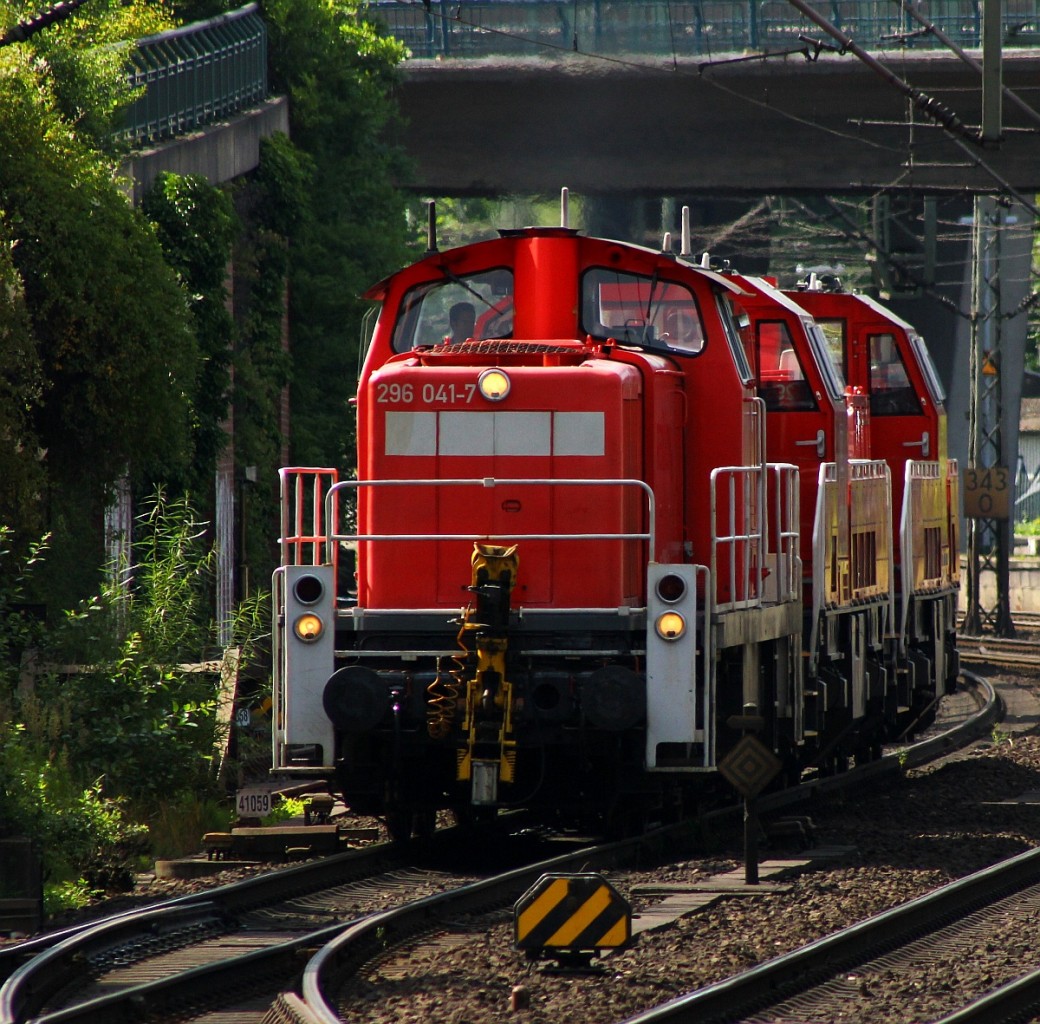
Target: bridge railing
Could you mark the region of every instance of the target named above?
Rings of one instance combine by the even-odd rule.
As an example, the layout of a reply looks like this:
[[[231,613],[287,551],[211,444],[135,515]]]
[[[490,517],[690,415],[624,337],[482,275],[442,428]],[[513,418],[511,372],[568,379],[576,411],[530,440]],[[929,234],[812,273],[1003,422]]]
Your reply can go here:
[[[539,55],[561,49],[595,53],[695,57],[754,49],[780,49],[798,46],[801,33],[818,40],[822,33],[785,0],[567,0],[433,0],[429,3],[402,4],[399,0],[371,0],[366,9],[418,58]],[[818,10],[868,50],[937,48],[943,45],[891,0],[820,0]],[[962,47],[975,48],[981,45],[981,0],[921,0],[916,9]],[[1040,0],[1004,0],[1002,12],[1006,45],[1040,46]]]
[[[139,40],[132,58],[135,69],[130,76],[131,85],[145,87],[145,91],[128,110],[121,138],[135,145],[181,134],[259,103],[267,97],[267,29],[255,2],[236,11]]]

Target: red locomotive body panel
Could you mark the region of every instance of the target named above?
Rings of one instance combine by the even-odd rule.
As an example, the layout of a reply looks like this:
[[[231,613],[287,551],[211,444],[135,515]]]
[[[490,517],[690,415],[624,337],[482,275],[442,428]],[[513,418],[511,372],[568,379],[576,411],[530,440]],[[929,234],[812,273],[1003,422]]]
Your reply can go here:
[[[558,480],[643,479],[642,374],[636,366],[598,357],[574,366],[508,366],[509,396],[500,403],[488,403],[476,388],[481,367],[443,365],[431,359],[395,359],[373,373],[359,408],[363,479],[385,481],[473,479],[530,480],[487,487],[436,483],[410,485],[392,494],[372,489],[362,506],[361,530],[367,534],[463,535],[508,544],[519,534],[636,534],[645,530],[645,496],[631,486],[554,484]],[[632,540],[524,540],[519,577],[512,596],[514,607],[618,607],[643,601],[645,545]],[[461,575],[472,549],[472,540],[363,542],[359,567],[359,604],[372,608],[457,608],[467,600]]]
[[[380,316],[359,385],[359,475],[365,480],[418,473],[423,458],[430,478],[497,476],[550,478],[566,474],[641,477],[653,488],[657,501],[657,559],[710,563],[710,473],[718,465],[753,465],[761,459],[748,369],[740,343],[718,307],[717,293],[735,288],[723,278],[657,253],[556,228],[506,232],[502,238],[428,257],[369,292],[396,316]],[[448,425],[485,422],[474,415],[467,421],[451,415],[492,411],[483,398],[451,388],[473,386],[480,367],[531,367],[530,384],[509,396],[496,411],[519,409],[550,421],[554,412],[605,410],[606,393],[586,391],[588,368],[600,362],[638,366],[638,409],[610,413],[606,451],[595,462],[554,456],[551,446],[540,455],[494,455],[494,449],[459,450],[459,458],[431,446],[432,426],[445,413]],[[404,583],[382,582],[388,568],[398,574],[410,557],[365,551],[361,574],[361,590],[388,608],[404,594]],[[400,404],[394,430],[413,422],[426,441],[385,463],[386,427],[378,407]],[[558,529],[576,513],[601,504],[554,487],[551,498],[543,494],[541,525]],[[529,588],[513,595],[518,604],[590,605],[584,585],[568,597],[546,580],[535,583],[521,570]],[[476,307],[471,337],[452,347],[445,308],[461,300]],[[383,519],[368,519],[375,505],[386,502],[373,491],[359,496],[360,526],[381,533]],[[446,509],[478,500],[486,517],[493,496],[437,498],[441,527],[449,529]],[[458,604],[459,595],[442,582],[431,607]],[[611,582],[594,593],[618,595],[621,582],[611,558]],[[413,506],[387,512],[385,522],[407,521]],[[543,541],[525,543],[525,565],[539,548],[549,557]],[[435,377],[452,363],[468,368],[452,379]],[[499,511],[496,527],[507,529],[518,517]],[[471,523],[485,522],[474,506],[469,509]],[[442,291],[441,317],[437,322],[434,300]],[[595,371],[619,382],[618,369]],[[521,508],[538,507],[530,493]],[[628,510],[615,523],[635,521]],[[586,519],[585,531],[596,530],[595,521]],[[588,541],[574,552],[581,559]]]
[[[937,460],[945,467],[947,446],[946,418],[942,393],[926,350],[913,328],[868,297],[852,293],[808,290],[789,293],[794,301],[808,310],[826,332],[832,355],[840,364],[847,384],[864,392],[870,401],[870,457],[887,461],[893,475],[894,527],[898,533],[902,507],[904,471],[908,460]]]
[[[799,468],[801,554],[806,575],[811,577],[813,532],[821,463],[847,460],[846,417],[841,385],[830,362],[823,337],[809,314],[763,278],[733,275],[745,292],[735,302],[746,311],[749,322],[742,332],[758,393],[767,410],[767,460],[790,463]]]

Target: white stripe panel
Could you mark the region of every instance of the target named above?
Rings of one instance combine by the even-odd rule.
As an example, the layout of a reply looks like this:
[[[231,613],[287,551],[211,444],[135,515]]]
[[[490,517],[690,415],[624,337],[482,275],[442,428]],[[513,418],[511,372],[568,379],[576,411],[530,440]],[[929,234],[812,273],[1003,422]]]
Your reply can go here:
[[[496,455],[512,456],[548,456],[551,452],[551,414],[547,412],[507,412],[495,412],[495,429],[494,449]]]
[[[436,454],[437,438],[437,414],[432,412],[387,411],[385,422],[385,454],[412,456]]]
[[[439,417],[439,455],[493,455],[495,440],[495,412],[440,412]]]
[[[430,456],[434,455],[469,456],[493,455],[510,456],[603,456],[605,452],[605,425],[603,412],[480,412],[468,410],[435,412],[386,411],[385,455]]]
[[[553,454],[559,456],[602,456],[605,452],[605,439],[604,416],[603,412],[555,412],[554,419]]]

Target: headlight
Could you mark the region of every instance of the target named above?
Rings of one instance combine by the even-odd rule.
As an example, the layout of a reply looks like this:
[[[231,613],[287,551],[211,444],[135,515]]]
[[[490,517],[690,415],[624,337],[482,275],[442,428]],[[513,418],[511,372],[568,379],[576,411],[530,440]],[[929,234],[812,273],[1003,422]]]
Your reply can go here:
[[[306,574],[299,576],[294,585],[294,595],[301,604],[316,604],[324,595],[325,588],[321,580],[316,575]]]
[[[686,595],[687,587],[685,580],[677,574],[670,573],[661,577],[656,584],[656,591],[659,598],[663,601],[671,604],[679,601]]]
[[[655,624],[656,631],[661,638],[667,640],[678,640],[683,636],[686,630],[686,621],[682,615],[674,611],[667,611],[659,615]]]
[[[506,398],[509,392],[511,384],[509,377],[503,370],[494,368],[483,371],[478,378],[478,387],[482,395],[489,401],[500,401]]]
[[[318,640],[324,632],[324,623],[318,615],[311,613],[305,613],[297,618],[294,625],[294,632],[301,641],[308,642],[313,642]]]

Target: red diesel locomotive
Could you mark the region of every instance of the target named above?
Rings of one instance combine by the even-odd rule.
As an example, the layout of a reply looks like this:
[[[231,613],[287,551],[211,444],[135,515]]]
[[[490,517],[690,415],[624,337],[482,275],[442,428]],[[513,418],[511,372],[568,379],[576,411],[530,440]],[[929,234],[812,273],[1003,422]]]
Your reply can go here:
[[[913,327],[868,296],[843,290],[839,278],[810,276],[790,297],[813,315],[828,339],[828,350],[844,379],[868,404],[869,425],[863,437],[866,452],[890,465],[893,481],[893,540],[896,570],[895,597],[899,651],[896,661],[913,704],[934,704],[934,697],[953,688],[960,668],[955,635],[959,582],[959,480],[957,460],[947,458],[947,426],[942,385],[922,339]]]
[[[898,695],[900,645],[892,642],[891,504],[885,463],[848,458],[841,390],[821,348],[802,352],[823,419],[812,439],[819,487],[801,488],[795,458],[769,461],[771,417],[760,347],[753,366],[742,330],[754,288],[681,258],[559,227],[503,231],[500,238],[439,253],[432,236],[427,256],[371,289],[381,305],[358,386],[358,479],[340,480],[333,469],[283,469],[282,566],[274,576],[274,770],[303,778],[326,778],[356,812],[383,815],[398,838],[429,827],[438,808],[476,819],[516,805],[556,818],[625,829],[681,812],[686,799],[712,782],[752,712],[762,723],[760,736],[793,781],[808,765],[831,769],[848,756],[871,756],[909,710]],[[799,512],[806,493],[821,493],[811,518]]]

